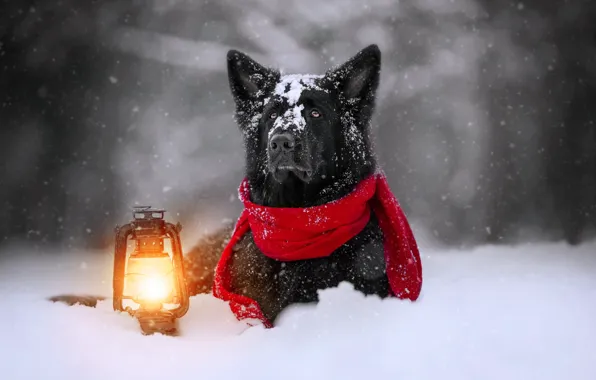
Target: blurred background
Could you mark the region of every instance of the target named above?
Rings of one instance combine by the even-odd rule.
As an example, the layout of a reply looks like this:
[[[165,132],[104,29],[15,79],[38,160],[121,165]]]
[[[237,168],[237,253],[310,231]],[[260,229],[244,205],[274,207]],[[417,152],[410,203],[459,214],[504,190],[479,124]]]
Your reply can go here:
[[[235,193],[244,171],[242,139],[232,117],[234,107],[227,82],[225,56],[228,48],[240,49],[262,63],[290,72],[320,73],[350,57],[372,42],[382,49],[382,76],[373,128],[379,160],[419,236],[450,247],[543,240],[563,240],[575,244],[596,236],[596,5],[593,0],[546,1],[462,0],[302,0],[288,1],[266,0],[144,0],[62,1],[4,0],[0,9],[0,243],[5,246],[24,242],[39,247],[104,248],[112,244],[114,225],[129,222],[132,205],[145,204],[167,208],[170,221],[181,221],[186,248],[200,235],[236,218],[241,208]]]

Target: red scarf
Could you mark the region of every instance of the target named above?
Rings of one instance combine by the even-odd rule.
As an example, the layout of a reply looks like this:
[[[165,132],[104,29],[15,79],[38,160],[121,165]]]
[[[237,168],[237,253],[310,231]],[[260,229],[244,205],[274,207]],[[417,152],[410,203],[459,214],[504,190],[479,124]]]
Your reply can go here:
[[[239,189],[239,196],[245,207],[240,216],[231,239],[224,250],[215,270],[213,293],[215,297],[228,301],[231,309],[239,320],[252,318],[261,320],[266,327],[272,327],[271,323],[265,318],[256,300],[229,291],[230,275],[228,268],[233,252],[233,247],[250,228],[255,243],[262,253],[271,258],[282,261],[290,261],[326,257],[361,232],[368,222],[371,210],[375,213],[384,236],[384,248],[387,274],[393,294],[402,299],[416,300],[420,294],[422,283],[422,269],[418,248],[409,224],[398,202],[392,193],[384,175],[376,174],[362,181],[353,192],[338,200],[319,206],[304,208],[279,208],[256,205],[250,201],[250,188],[245,178]]]

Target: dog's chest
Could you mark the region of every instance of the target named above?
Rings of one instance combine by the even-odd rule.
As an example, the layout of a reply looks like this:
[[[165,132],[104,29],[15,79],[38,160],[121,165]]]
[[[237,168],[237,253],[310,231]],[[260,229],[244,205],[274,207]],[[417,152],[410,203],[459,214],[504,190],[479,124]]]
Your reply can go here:
[[[234,248],[235,252],[230,264],[231,288],[235,292],[256,300],[267,318],[273,321],[285,307],[293,303],[306,303],[318,301],[318,290],[337,286],[344,281],[352,283],[355,289],[366,294],[374,294],[384,298],[390,294],[389,285],[386,274],[383,246],[383,235],[374,216],[372,218],[360,233],[330,255],[322,258],[284,262],[272,259],[264,255],[255,244],[251,232],[248,232]]]
[[[280,296],[291,302],[308,302],[317,301],[317,290],[338,286],[343,281],[350,282],[358,288],[363,282],[372,281],[386,277],[383,246],[383,236],[376,219],[372,218],[362,232],[327,257],[290,262],[279,263],[278,282]]]

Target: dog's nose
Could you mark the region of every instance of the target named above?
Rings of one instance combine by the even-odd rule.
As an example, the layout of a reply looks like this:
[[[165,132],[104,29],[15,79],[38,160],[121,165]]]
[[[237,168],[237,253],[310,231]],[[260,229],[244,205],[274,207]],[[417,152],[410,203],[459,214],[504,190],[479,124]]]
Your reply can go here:
[[[282,134],[277,134],[273,136],[270,140],[269,145],[271,152],[290,152],[294,150],[296,146],[296,140],[291,134],[287,133],[280,133]]]

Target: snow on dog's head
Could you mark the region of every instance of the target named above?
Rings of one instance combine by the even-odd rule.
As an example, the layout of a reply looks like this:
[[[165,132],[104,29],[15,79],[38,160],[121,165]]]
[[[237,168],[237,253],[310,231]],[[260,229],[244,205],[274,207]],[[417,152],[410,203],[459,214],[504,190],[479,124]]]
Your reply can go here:
[[[273,93],[274,98],[285,100],[289,107],[280,117],[279,115],[273,124],[273,127],[268,134],[269,139],[275,133],[281,130],[286,130],[294,128],[301,132],[306,126],[306,121],[302,114],[304,110],[304,105],[298,103],[302,95],[303,91],[308,90],[326,91],[316,84],[315,80],[323,78],[323,75],[303,74],[293,74],[282,76],[277,84]],[[268,104],[270,99],[266,99],[264,103]]]
[[[296,105],[301,96],[302,92],[305,90],[320,90],[325,91],[315,82],[323,77],[323,75],[303,74],[291,74],[282,76],[276,86],[274,91],[274,95],[285,98],[290,106]]]
[[[371,45],[343,64],[322,75],[312,74],[298,74],[282,75],[278,70],[262,66],[243,53],[233,50],[228,53],[228,72],[231,90],[236,104],[236,119],[244,135],[247,174],[255,202],[267,205],[303,206],[332,200],[345,193],[364,176],[374,171],[374,161],[369,141],[368,130],[380,73],[380,51],[376,45]]]

